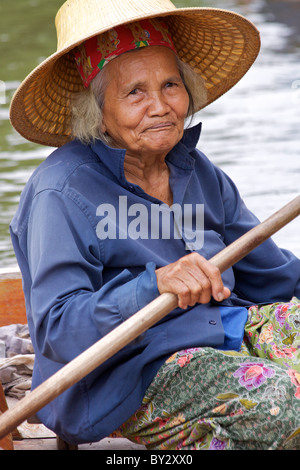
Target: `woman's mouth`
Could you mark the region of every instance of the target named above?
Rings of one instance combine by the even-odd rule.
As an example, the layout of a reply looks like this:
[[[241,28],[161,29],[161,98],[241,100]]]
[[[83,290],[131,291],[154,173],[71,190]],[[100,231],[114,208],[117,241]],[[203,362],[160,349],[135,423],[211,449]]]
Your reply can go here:
[[[148,130],[162,130],[167,129],[173,126],[173,123],[171,122],[164,122],[162,123],[158,123],[151,126],[146,129]]]

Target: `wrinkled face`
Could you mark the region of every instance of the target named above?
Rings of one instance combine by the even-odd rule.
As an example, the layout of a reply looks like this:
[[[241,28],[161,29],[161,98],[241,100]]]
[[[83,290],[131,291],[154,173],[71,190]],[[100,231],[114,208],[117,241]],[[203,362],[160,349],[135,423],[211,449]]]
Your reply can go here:
[[[137,51],[123,54],[106,65],[108,76],[108,85],[106,90],[103,111],[103,124],[102,131],[107,133],[113,139],[115,147],[127,149],[127,153],[138,157],[152,155],[166,155],[179,141],[182,137],[184,128],[184,121],[187,114],[189,103],[189,98],[178,69],[175,54],[166,47],[158,46],[141,48]]]

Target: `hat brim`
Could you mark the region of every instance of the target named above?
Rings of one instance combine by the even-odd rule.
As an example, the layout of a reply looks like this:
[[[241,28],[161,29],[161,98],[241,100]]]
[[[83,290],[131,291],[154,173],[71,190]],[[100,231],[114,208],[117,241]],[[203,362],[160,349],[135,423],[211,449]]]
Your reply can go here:
[[[207,91],[207,100],[204,107],[216,100],[234,86],[250,68],[257,57],[260,47],[260,39],[258,30],[251,22],[239,14],[224,10],[212,8],[183,8],[135,18],[135,21],[145,18],[164,17],[176,48],[179,58],[190,65],[203,78]],[[65,47],[50,56],[31,72],[18,88],[13,97],[10,108],[10,115],[11,123],[18,132],[29,141],[44,145],[58,147],[66,143],[72,139],[70,102],[73,95],[84,89],[82,81],[77,69],[73,55],[73,49],[88,38],[104,32],[102,28]]]

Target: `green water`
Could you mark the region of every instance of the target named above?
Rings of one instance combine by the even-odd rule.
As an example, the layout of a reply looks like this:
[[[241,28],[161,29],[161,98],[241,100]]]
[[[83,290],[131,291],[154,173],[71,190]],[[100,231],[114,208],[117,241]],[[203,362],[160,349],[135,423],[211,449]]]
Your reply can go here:
[[[0,5],[0,79],[6,83],[5,104],[9,103],[13,92],[15,88],[15,82],[21,82],[29,72],[56,49],[56,34],[53,19],[57,10],[64,3],[60,0],[13,0],[1,0]],[[5,137],[11,133],[10,124],[8,120],[0,120],[0,151],[11,151],[12,145]],[[29,144],[25,144],[23,148],[28,150],[33,146]]]
[[[0,49],[1,79],[7,81],[13,81],[22,79],[34,67],[40,62],[42,56],[46,57],[55,50],[56,44],[56,36],[53,19],[57,10],[64,3],[60,0],[13,0],[1,0],[0,7]]]

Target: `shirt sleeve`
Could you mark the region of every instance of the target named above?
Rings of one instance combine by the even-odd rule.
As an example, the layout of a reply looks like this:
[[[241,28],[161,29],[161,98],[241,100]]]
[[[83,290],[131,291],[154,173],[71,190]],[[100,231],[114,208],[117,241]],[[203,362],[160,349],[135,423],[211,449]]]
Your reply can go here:
[[[288,301],[294,296],[300,297],[300,260],[289,251],[279,248],[270,237],[234,266],[235,282],[235,291],[239,297],[243,298],[255,303],[260,303],[282,301]],[[227,175],[222,174],[221,179],[221,183],[225,216],[225,244],[228,245],[237,239],[255,226],[260,222],[254,214],[247,208],[234,184]]]
[[[142,273],[134,278],[130,272],[126,269],[109,282],[103,283],[103,264],[101,260],[101,247],[96,235],[96,230],[84,209],[78,203],[59,191],[46,190],[35,197],[28,225],[28,260],[32,282],[30,305],[35,332],[35,340],[40,352],[50,359],[63,363],[71,360],[160,294],[157,288],[154,263],[148,263]]]

